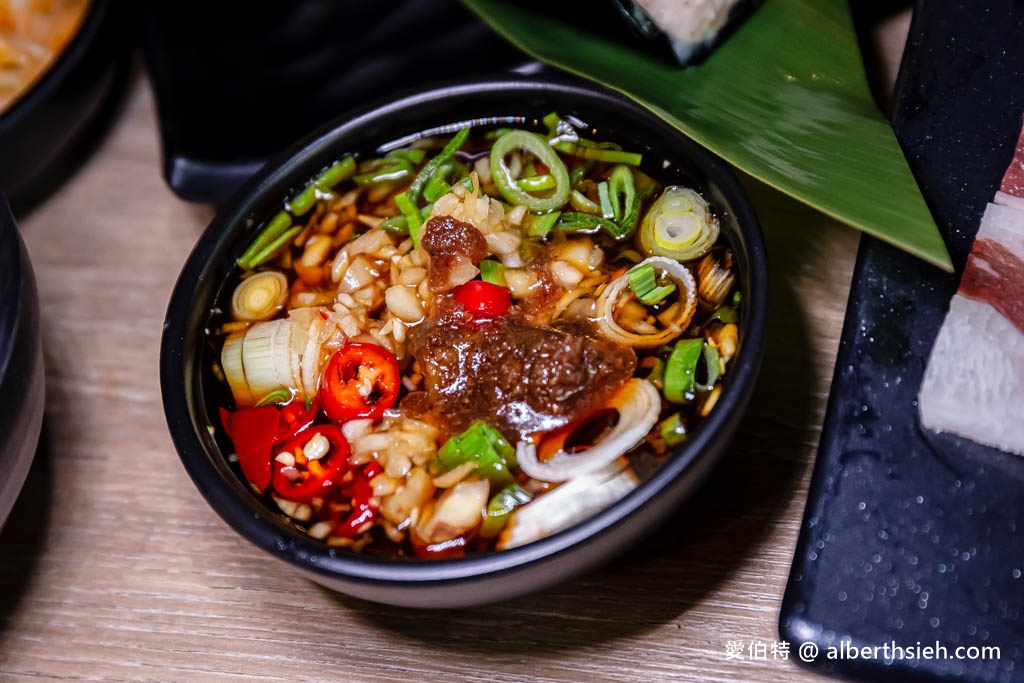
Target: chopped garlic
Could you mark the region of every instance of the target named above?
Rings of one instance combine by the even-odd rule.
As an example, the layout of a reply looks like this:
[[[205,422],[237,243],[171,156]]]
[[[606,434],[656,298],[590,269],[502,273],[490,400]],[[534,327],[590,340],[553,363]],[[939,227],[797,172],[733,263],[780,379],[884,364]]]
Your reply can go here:
[[[303,453],[307,459],[311,461],[320,459],[327,455],[330,449],[330,443],[326,437],[320,433],[316,433],[306,444],[303,449]]]

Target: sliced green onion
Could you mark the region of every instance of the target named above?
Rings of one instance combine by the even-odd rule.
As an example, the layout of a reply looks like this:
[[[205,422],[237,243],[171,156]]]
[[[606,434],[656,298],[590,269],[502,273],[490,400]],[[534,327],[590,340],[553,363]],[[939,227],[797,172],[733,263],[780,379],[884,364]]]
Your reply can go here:
[[[380,227],[393,234],[398,235],[408,235],[409,233],[406,217],[400,213],[393,217],[387,219],[380,223]],[[433,202],[419,209],[421,223],[426,221],[430,216],[433,206]]]
[[[562,120],[556,112],[551,112],[543,117],[542,120],[543,124],[551,131],[555,131]]]
[[[465,143],[470,133],[470,128],[467,127],[459,130],[437,155],[430,159],[415,177],[408,191],[408,195],[413,204],[417,203],[428,180],[433,177],[436,170],[442,165],[450,161],[455,154]]]
[[[356,170],[356,163],[354,157],[348,156],[334,164],[322,173],[315,179],[314,184],[325,190],[329,190],[341,182],[347,180],[353,176]]]
[[[275,404],[286,403],[291,400],[292,394],[290,390],[286,389],[279,389],[269,393],[266,395],[256,403],[256,407],[262,407]]]
[[[613,219],[617,222],[620,217],[615,210],[609,190],[609,183],[606,181],[602,181],[597,186],[600,203],[600,211],[603,218],[608,219]]]
[[[704,344],[704,339],[691,339],[677,342],[666,364],[664,384],[664,395],[667,400],[674,403],[683,404],[692,402],[696,397],[695,375],[698,363],[701,357]]]
[[[317,192],[320,188],[316,184],[312,184],[287,203],[287,208],[295,217],[299,217],[305,214],[313,208],[318,198]]]
[[[720,376],[720,356],[717,348],[709,344],[705,344],[703,347],[702,355],[707,372],[707,380],[703,382],[695,375],[695,385],[698,390],[703,391],[711,391]]]
[[[240,267],[247,270],[255,267],[261,263],[256,261],[256,257],[264,251],[270,245],[280,238],[283,233],[292,225],[292,216],[285,211],[281,211],[274,216],[261,231],[256,238],[239,258],[238,263]]]
[[[481,279],[486,282],[502,286],[506,286],[504,275],[505,266],[500,262],[489,259],[485,259],[479,263],[479,267],[481,274]]]
[[[284,273],[274,270],[263,270],[243,279],[236,288],[231,297],[231,314],[234,319],[252,322],[266,320],[274,316],[286,303],[289,293],[289,284]]]
[[[642,163],[642,154],[612,149],[604,149],[589,145],[584,141],[573,142],[565,140],[555,143],[554,148],[562,152],[579,158],[609,163],[620,163],[638,166]]]
[[[735,307],[726,305],[722,305],[709,318],[709,322],[715,321],[719,321],[725,324],[735,324],[738,320],[738,313]]]
[[[573,188],[575,188],[593,166],[595,162],[588,160],[584,160],[575,168],[574,168],[570,175],[570,183]]]
[[[685,422],[680,413],[676,413],[667,418],[659,423],[658,428],[661,436],[669,448],[673,448],[686,441],[688,436]]]
[[[560,212],[556,211],[551,213],[538,216],[530,213],[524,220],[524,225],[527,236],[541,238],[550,233],[560,216]]]
[[[624,260],[636,264],[644,260],[645,257],[634,249],[627,249],[618,253],[615,257],[614,261],[619,261]]]
[[[666,363],[660,358],[656,358],[655,364],[646,378],[651,383],[660,390],[663,389]]]
[[[711,215],[707,202],[694,190],[681,187],[668,187],[647,211],[641,227],[640,238],[641,245],[648,253],[667,257],[682,261],[698,258],[711,249],[718,237],[719,227],[717,220]]]
[[[570,196],[570,205],[578,211],[599,216],[603,213],[600,205],[592,201],[584,194],[581,191],[574,189]]]
[[[485,516],[480,528],[479,535],[484,538],[495,538],[507,524],[512,512],[518,507],[531,501],[532,497],[522,488],[515,483],[503,489],[491,498],[487,506]]]
[[[407,193],[400,193],[394,197],[395,202],[406,221],[406,225],[409,234],[413,240],[414,248],[419,249],[419,231],[423,222],[419,211],[412,200]]]
[[[574,212],[563,212],[560,217],[556,227],[561,230],[569,232],[592,232],[602,228],[616,239],[621,239],[629,235],[619,225],[602,217],[589,214]]]
[[[521,189],[527,192],[533,192],[554,189],[557,185],[557,181],[553,175],[545,174],[546,175],[533,176],[521,178],[516,181],[516,185]]]
[[[742,295],[740,291],[736,291],[733,295],[731,303],[733,307],[737,308],[740,306],[742,299]]]
[[[658,286],[655,273],[652,265],[648,263],[633,268],[627,272],[627,277],[630,287],[638,299],[646,305],[655,305],[662,301],[677,288],[672,284]]]
[[[304,399],[304,407],[307,412],[311,410],[313,402],[313,398],[310,394],[305,394]]]
[[[508,133],[518,129],[502,127],[494,130],[487,133],[485,137],[490,140],[495,140],[503,136]]]
[[[571,189],[568,172],[565,165],[551,146],[539,135],[525,131],[519,130],[508,133],[498,139],[493,146],[490,157],[492,177],[497,188],[506,201],[515,205],[524,205],[533,213],[545,213],[561,208],[569,199]],[[515,177],[505,161],[505,156],[518,149],[531,153],[542,163],[546,165],[550,175],[555,179],[555,186],[547,197],[535,197],[517,186]]]
[[[399,214],[381,222],[379,227],[392,234],[399,235],[408,235],[408,226],[404,215]]]
[[[426,153],[425,149],[411,148],[402,148],[390,152],[388,156],[397,159],[403,159],[408,161],[415,166],[417,166],[422,163]]]
[[[251,261],[252,267],[256,267],[270,260],[275,256],[295,237],[305,228],[300,225],[293,227],[285,232],[263,250],[253,257]]]
[[[405,179],[411,176],[415,170],[412,164],[406,159],[394,159],[389,163],[375,170],[362,174],[354,176],[353,180],[358,185],[362,187],[374,186],[386,183],[394,183]]]
[[[639,217],[639,200],[632,170],[627,165],[617,165],[613,170],[609,178],[609,185],[612,203],[616,221],[621,223],[623,227],[631,230]]]
[[[423,197],[429,202],[435,201],[449,191],[450,185],[441,178],[434,176],[427,183],[423,192]]]
[[[463,433],[450,438],[438,452],[436,458],[437,462],[444,471],[449,471],[467,462],[474,462],[478,465],[476,472],[490,480],[494,486],[507,486],[515,482],[510,469],[516,466],[515,451],[501,433],[483,421],[477,421]]]
[[[456,162],[449,160],[437,166],[427,181],[428,182],[435,179],[447,182],[448,179],[456,168]],[[423,188],[426,189],[426,183]]]

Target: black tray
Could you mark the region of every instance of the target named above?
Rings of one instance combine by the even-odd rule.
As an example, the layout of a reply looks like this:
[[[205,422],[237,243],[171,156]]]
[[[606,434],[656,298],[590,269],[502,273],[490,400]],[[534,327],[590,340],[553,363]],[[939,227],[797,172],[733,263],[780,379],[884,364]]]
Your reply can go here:
[[[932,0],[918,2],[898,82],[892,124],[949,248],[958,274],[948,275],[872,238],[862,238],[819,452],[802,529],[780,619],[781,636],[795,644],[813,641],[821,650],[813,665],[822,670],[876,680],[1024,681],[1024,460],[956,437],[928,432],[919,425],[916,401],[928,355],[956,287],[986,202],[990,201],[1011,158],[1024,113],[1024,5],[1018,0]],[[1000,647],[999,660],[828,660],[824,653],[843,639],[858,646],[945,646],[951,658],[959,646]]]
[[[253,12],[251,1],[219,0],[212,2],[154,2],[141,4],[141,43],[157,96],[162,137],[165,179],[178,196],[190,201],[220,203],[230,197],[238,186],[274,154],[331,119],[362,104],[431,82],[504,71],[530,62],[454,0],[270,0]]]

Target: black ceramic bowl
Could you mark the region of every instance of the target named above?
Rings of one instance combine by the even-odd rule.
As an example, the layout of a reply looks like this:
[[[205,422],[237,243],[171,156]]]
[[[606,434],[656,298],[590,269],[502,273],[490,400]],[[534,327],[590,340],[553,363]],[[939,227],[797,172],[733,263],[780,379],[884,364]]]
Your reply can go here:
[[[767,308],[767,265],[760,228],[743,191],[725,164],[687,139],[656,116],[614,94],[575,82],[510,78],[450,86],[421,92],[345,117],[303,140],[251,179],[209,226],[185,265],[169,305],[161,354],[161,380],[166,417],[175,445],[194,482],[216,511],[245,538],[319,583],[342,592],[379,602],[418,607],[452,607],[491,602],[542,589],[599,564],[642,537],[679,505],[718,459],[735,431],[752,391],[762,356]],[[535,118],[552,111],[575,115],[632,149],[642,150],[649,161],[668,160],[693,180],[720,212],[724,236],[735,250],[744,305],[740,348],[717,406],[688,442],[635,490],[614,505],[569,529],[520,548],[437,561],[384,559],[328,547],[296,530],[258,500],[234,471],[208,427],[218,422],[210,396],[219,393],[208,367],[214,353],[203,337],[213,309],[231,295],[226,283],[255,226],[278,210],[284,199],[330,162],[351,151],[372,152],[378,145],[430,128],[481,117],[519,115]]]
[[[125,55],[130,44],[124,10],[116,0],[92,0],[76,34],[55,60],[33,84],[0,115],[0,190],[13,197],[35,189],[34,185],[47,171],[63,162],[71,164],[80,143],[87,144],[95,122],[100,118],[126,71]]]
[[[39,305],[32,269],[5,197],[0,193],[0,527],[4,523],[24,482],[35,452],[42,422],[44,395],[44,375],[39,320]]]

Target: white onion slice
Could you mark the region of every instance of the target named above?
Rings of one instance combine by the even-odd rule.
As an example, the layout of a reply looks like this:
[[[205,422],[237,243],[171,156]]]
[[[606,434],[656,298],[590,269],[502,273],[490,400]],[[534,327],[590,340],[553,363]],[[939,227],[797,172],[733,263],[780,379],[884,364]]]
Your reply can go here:
[[[532,478],[550,482],[559,482],[577,478],[605,467],[637,445],[656,423],[660,412],[661,400],[658,390],[647,380],[632,378],[616,397],[614,405],[618,410],[619,418],[614,428],[597,444],[586,451],[570,454],[561,450],[544,463],[538,461],[536,445],[530,440],[522,440],[517,444],[516,457],[520,469]]]
[[[634,473],[619,462],[612,462],[595,471],[575,478],[519,508],[513,513],[508,525],[501,534],[497,547],[502,550],[527,544],[568,528],[620,500],[637,486],[638,482]]]
[[[440,497],[432,515],[423,523],[417,526],[416,534],[428,543],[437,543],[453,539],[466,533],[482,520],[484,510],[487,506],[489,491],[489,482],[485,479],[459,482]]]
[[[653,256],[641,262],[637,267],[649,264],[656,270],[664,272],[677,284],[681,304],[678,316],[662,331],[652,334],[638,334],[625,330],[614,319],[614,310],[620,296],[629,285],[627,274],[623,274],[608,285],[597,300],[598,327],[602,334],[612,341],[640,348],[654,348],[670,341],[684,332],[696,308],[696,283],[690,271],[676,260],[667,257]]]
[[[258,399],[252,396],[243,366],[242,351],[245,332],[233,334],[227,337],[222,348],[221,359],[221,366],[230,387],[237,406],[242,407],[253,405]]]
[[[269,270],[256,273],[241,281],[234,291],[231,302],[232,315],[236,320],[259,321],[270,319],[284,306],[289,294],[289,286],[285,275],[281,272]]]
[[[279,319],[254,325],[247,331],[242,344],[242,361],[245,375],[251,394],[258,399],[275,390],[292,387],[294,383],[290,364],[290,342],[292,327],[288,319]]]

